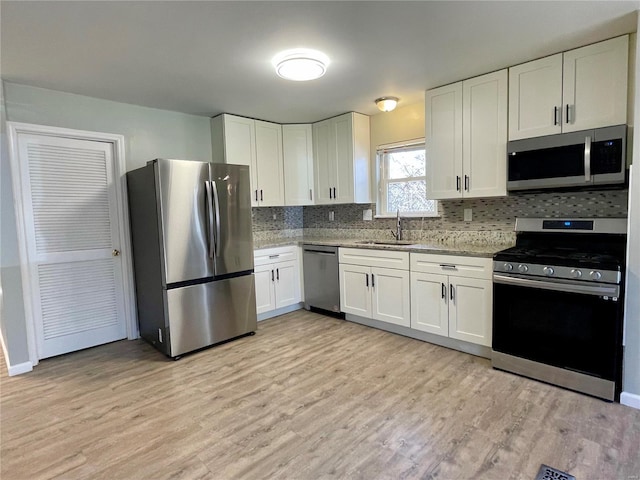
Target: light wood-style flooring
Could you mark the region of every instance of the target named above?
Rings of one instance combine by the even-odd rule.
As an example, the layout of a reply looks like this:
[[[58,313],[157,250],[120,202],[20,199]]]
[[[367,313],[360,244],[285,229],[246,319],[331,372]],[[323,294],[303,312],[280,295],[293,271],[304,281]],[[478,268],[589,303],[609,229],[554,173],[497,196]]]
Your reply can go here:
[[[2,363],[0,416],[0,476],[1,480],[62,479],[443,479],[533,480],[542,463],[573,474],[578,480],[628,480],[640,478],[640,411],[491,369],[488,360],[334,318],[301,311],[259,323],[258,334],[170,361],[142,341],[123,341],[43,361],[31,373],[9,378]]]

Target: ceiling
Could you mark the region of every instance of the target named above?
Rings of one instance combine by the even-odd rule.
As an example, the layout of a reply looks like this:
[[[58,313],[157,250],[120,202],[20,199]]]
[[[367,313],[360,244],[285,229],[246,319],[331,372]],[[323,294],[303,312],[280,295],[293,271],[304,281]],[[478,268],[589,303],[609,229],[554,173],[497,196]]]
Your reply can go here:
[[[283,123],[312,122],[351,110],[371,115],[378,112],[372,100],[385,94],[401,97],[400,106],[422,101],[424,90],[636,30],[639,1],[496,1],[352,1],[249,2],[245,1],[81,1],[2,1],[0,5],[0,70],[3,80],[122,102],[206,116],[226,112]],[[276,76],[270,61],[278,51],[299,46],[323,50],[332,60],[325,77],[309,82],[289,82]]]

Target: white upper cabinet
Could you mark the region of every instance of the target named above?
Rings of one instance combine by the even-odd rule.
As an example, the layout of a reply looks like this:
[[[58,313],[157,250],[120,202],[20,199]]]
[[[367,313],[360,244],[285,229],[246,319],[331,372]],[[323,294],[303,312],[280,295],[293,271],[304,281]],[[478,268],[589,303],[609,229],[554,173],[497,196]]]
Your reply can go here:
[[[509,140],[528,138],[564,132],[570,132],[621,124],[625,124],[627,120],[627,91],[629,39],[627,35],[509,68]]]
[[[351,112],[346,114],[313,124],[313,150],[314,164],[315,204],[340,203],[371,203],[369,178],[370,146],[369,117],[361,114]]]
[[[462,81],[454,84],[427,91],[425,98],[426,115],[425,116],[427,164],[427,196],[432,199],[439,199],[456,198],[462,196],[460,185],[462,174]]]
[[[555,55],[513,67],[509,69],[509,140],[561,133],[561,123],[560,119],[562,100],[562,54]]]
[[[312,128],[311,124],[298,124],[294,125],[282,125],[284,168],[285,205],[289,206],[314,204],[314,196],[313,191],[314,185]]]
[[[250,166],[251,176],[252,206],[284,206],[284,190],[282,140],[282,125],[227,114],[223,114],[211,119],[212,141],[212,154],[214,163],[244,164]]]
[[[474,198],[506,195],[506,152],[507,130],[507,70],[503,70],[428,91],[425,96],[425,114],[427,166],[427,196],[432,199]]]
[[[284,205],[284,171],[282,145],[282,126],[278,124],[256,120],[255,121],[256,155],[256,161],[258,200],[260,206],[280,206]]]

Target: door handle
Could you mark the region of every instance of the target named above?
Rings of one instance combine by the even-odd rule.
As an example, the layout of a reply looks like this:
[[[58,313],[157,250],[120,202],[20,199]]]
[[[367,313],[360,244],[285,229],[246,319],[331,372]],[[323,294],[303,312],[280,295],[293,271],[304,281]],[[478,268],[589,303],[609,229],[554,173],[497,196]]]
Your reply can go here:
[[[456,176],[456,190],[459,191],[461,190],[460,181],[461,180],[460,176]]]
[[[310,201],[313,201],[313,196],[312,189],[309,189],[309,193]]]
[[[369,274],[365,274],[366,282],[366,286],[368,289],[369,285]]]
[[[112,256],[117,257],[120,255],[120,251],[117,249],[113,249],[112,254]]]
[[[452,284],[450,284],[450,300],[454,302],[455,292],[454,288]]]
[[[255,193],[255,200],[257,203],[258,199],[258,191],[256,188]]]
[[[591,181],[591,143],[592,141],[590,136],[585,137],[584,158],[584,171],[585,181]]]
[[[277,268],[276,271],[276,278],[279,282],[279,268]]]
[[[211,186],[211,182],[205,180],[205,192],[206,202],[208,217],[207,236],[208,234],[208,257],[213,258],[214,253],[213,226],[214,222],[213,213],[213,203]]]
[[[373,273],[372,272],[371,277],[372,287],[375,288],[375,278]]]
[[[216,230],[214,239],[215,251],[215,255],[220,255],[219,251],[221,240],[221,228],[220,213],[219,200],[217,188],[217,185],[215,181],[211,181],[212,188],[213,194],[213,199],[215,210],[215,230]]]
[[[336,196],[336,187],[333,187],[333,197],[334,199],[338,198]]]
[[[329,188],[330,199],[334,198],[332,196],[332,190],[333,189]]]
[[[468,175],[464,175],[464,181],[465,189],[468,193],[469,191],[469,181],[470,177]]]
[[[275,280],[274,275],[274,271],[272,268],[271,272],[272,282],[276,281]]]
[[[263,191],[264,190],[260,189],[260,201],[263,201]]]
[[[570,111],[570,107],[569,104],[566,104],[566,122],[564,123],[569,124],[570,122],[569,115]]]
[[[556,106],[554,106],[554,115],[553,113],[554,126],[557,125],[558,125],[558,107]]]
[[[444,299],[446,300],[447,289],[445,284],[443,283],[441,283],[441,293],[442,299]]]

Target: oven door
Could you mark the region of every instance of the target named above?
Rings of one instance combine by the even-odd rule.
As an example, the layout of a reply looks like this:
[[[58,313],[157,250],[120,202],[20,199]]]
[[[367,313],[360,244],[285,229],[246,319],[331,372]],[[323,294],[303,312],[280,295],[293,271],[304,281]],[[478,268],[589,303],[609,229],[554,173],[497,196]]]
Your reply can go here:
[[[565,280],[535,279],[499,274],[494,274],[493,350],[514,356],[591,376],[618,382],[620,373],[621,347],[622,302],[620,285],[601,284]]]

